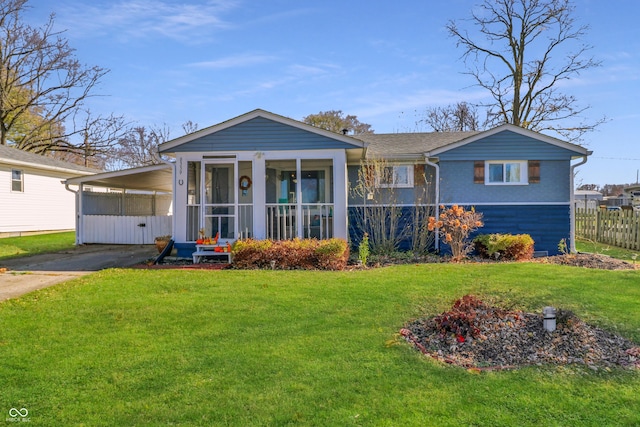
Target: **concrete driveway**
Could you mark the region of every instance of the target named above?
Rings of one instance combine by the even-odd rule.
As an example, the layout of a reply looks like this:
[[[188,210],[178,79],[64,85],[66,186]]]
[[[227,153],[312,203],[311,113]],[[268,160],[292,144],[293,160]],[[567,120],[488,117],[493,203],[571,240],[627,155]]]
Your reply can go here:
[[[143,262],[158,255],[154,245],[83,245],[70,250],[0,261],[0,269],[6,269],[5,273],[0,273],[0,301],[16,297],[35,290],[47,287],[106,268],[127,267]]]

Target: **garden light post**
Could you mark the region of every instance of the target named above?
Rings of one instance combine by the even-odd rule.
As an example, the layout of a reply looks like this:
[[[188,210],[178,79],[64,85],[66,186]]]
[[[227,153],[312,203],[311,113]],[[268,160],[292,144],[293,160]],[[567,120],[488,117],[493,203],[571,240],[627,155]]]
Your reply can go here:
[[[547,306],[543,310],[543,325],[544,329],[550,332],[555,331],[556,327],[556,308]]]

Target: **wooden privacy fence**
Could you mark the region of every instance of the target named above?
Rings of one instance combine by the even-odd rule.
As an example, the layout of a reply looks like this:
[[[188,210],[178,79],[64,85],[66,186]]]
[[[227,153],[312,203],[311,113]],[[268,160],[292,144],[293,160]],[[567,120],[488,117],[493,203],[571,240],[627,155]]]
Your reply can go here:
[[[631,210],[614,210],[610,211],[605,209],[590,209],[576,208],[575,228],[577,237],[632,250],[640,250],[640,212]]]

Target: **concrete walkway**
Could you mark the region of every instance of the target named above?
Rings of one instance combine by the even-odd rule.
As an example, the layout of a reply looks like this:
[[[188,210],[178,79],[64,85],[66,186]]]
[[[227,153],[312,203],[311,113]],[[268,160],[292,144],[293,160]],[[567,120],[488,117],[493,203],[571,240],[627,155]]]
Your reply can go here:
[[[83,245],[67,251],[37,255],[7,260],[0,260],[0,269],[6,269],[5,273],[0,273],[0,301],[20,296],[29,292],[47,287],[106,268],[127,267],[140,263],[157,256],[157,251],[154,245]]]

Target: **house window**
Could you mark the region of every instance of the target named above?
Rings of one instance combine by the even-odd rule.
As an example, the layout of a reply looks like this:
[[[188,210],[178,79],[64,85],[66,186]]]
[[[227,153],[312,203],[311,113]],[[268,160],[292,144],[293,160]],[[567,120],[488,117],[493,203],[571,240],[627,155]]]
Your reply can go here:
[[[492,185],[520,185],[528,183],[528,167],[526,161],[487,161],[485,169],[485,184]]]
[[[412,188],[414,184],[414,170],[413,165],[396,165],[392,166],[386,166],[381,169],[380,176],[377,176],[376,183],[378,187],[385,188]]]
[[[23,192],[24,190],[24,176],[22,171],[20,170],[12,170],[12,191],[15,192]]]

